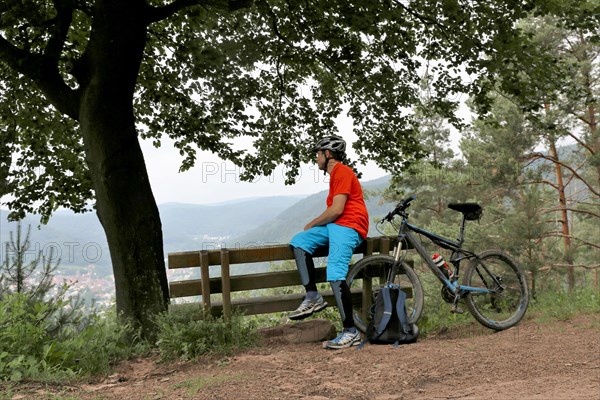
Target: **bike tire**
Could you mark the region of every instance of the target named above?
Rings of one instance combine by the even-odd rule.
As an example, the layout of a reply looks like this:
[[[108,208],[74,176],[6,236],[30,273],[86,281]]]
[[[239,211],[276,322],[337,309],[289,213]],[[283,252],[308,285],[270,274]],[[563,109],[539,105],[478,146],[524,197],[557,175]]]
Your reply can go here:
[[[464,275],[464,285],[489,289],[497,285],[492,279],[487,271],[500,278],[505,288],[501,292],[492,294],[471,292],[467,294],[465,299],[468,308],[473,317],[481,324],[491,329],[499,331],[510,328],[518,323],[526,313],[529,302],[529,290],[525,274],[515,260],[504,252],[492,250],[480,253],[469,265]]]
[[[404,262],[401,265],[399,273],[395,276],[392,282],[387,282],[387,272],[392,268],[394,261],[394,257],[387,255],[375,255],[365,257],[354,264],[349,270],[346,281],[351,290],[355,292],[363,288],[363,282],[365,278],[370,279],[373,293],[387,283],[398,283],[407,293],[408,297],[406,303],[407,313],[409,317],[409,323],[416,323],[420,318],[423,308],[423,290],[421,282],[417,275],[409,265]],[[372,303],[372,299],[368,298],[366,303],[353,301],[353,313],[355,325],[362,333],[366,332],[369,310]]]

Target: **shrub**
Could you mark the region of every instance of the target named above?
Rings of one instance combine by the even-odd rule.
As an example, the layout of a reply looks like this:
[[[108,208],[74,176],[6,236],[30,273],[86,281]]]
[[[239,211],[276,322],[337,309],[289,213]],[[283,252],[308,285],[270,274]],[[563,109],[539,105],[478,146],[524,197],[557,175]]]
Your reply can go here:
[[[195,359],[201,355],[210,353],[219,354],[229,354],[236,350],[254,345],[258,336],[255,324],[250,320],[245,320],[241,314],[234,313],[229,320],[208,316],[203,319],[198,318],[202,315],[202,310],[195,306],[172,307],[169,311],[158,316],[156,322],[159,330],[157,345],[162,358],[167,359],[179,358],[185,360]]]
[[[23,239],[19,224],[15,240],[12,234],[6,246],[6,259],[2,265],[0,279],[0,380],[57,380],[108,371],[114,361],[145,349],[145,343],[135,340],[136,336],[128,325],[119,325],[114,313],[103,314],[94,307],[88,309],[78,296],[66,296],[72,285],[66,284],[58,285],[52,284],[53,274],[59,262],[52,264],[52,253],[47,261],[40,252],[29,264],[25,262],[29,247],[29,230]],[[133,343],[127,338],[134,338]]]
[[[0,379],[16,381],[25,380],[57,380],[107,372],[114,361],[145,350],[142,341],[132,345],[127,338],[133,334],[128,326],[122,326],[117,323],[114,313],[102,316],[96,312],[89,313],[78,321],[78,325],[68,324],[68,329],[64,327],[57,328],[56,313],[51,312],[52,307],[60,307],[65,304],[61,301],[56,301],[51,305],[47,302],[30,300],[23,293],[14,293],[5,296],[0,306]]]

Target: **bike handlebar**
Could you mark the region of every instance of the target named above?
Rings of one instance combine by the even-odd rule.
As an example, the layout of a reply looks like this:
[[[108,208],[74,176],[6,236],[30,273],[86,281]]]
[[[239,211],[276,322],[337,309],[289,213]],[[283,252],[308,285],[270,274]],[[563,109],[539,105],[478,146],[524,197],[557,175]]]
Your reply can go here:
[[[412,195],[407,198],[402,200],[396,205],[395,209],[387,214],[381,221],[381,223],[385,222],[386,221],[392,221],[393,217],[397,215],[402,213],[409,207],[411,202],[416,199],[416,195]]]

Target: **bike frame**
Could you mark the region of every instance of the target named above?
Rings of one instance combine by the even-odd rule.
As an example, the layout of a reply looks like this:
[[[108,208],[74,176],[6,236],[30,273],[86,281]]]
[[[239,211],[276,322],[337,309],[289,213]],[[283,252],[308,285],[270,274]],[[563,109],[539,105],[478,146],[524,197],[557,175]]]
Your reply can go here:
[[[396,275],[401,260],[402,244],[405,241],[411,244],[435,276],[455,295],[457,300],[465,293],[494,293],[497,291],[491,289],[468,286],[459,284],[458,281],[460,262],[465,259],[479,258],[476,254],[462,248],[462,243],[464,240],[464,230],[465,222],[464,217],[461,225],[460,238],[458,241],[451,240],[411,224],[407,220],[408,214],[402,214],[402,220],[398,235],[398,244],[394,251],[394,263],[393,270]],[[412,232],[423,235],[439,246],[453,251],[449,261],[455,266],[456,272],[456,278],[451,281],[447,278],[433,262],[430,254]],[[487,271],[492,280],[494,280],[498,287],[502,287],[501,283],[491,274]]]

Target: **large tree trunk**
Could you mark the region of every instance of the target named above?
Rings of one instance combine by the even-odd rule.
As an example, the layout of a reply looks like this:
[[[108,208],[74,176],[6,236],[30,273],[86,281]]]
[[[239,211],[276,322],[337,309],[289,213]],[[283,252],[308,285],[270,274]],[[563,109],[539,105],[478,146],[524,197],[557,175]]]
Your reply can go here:
[[[143,1],[133,0],[128,2],[110,1],[97,1],[94,22],[94,27],[83,66],[81,94],[80,121],[86,157],[96,196],[97,214],[106,234],[110,251],[115,280],[117,309],[120,314],[142,329],[146,337],[151,337],[154,331],[152,318],[156,313],[166,310],[168,302],[168,287],[164,262],[162,231],[159,213],[150,185],[145,164],[135,128],[133,109],[133,94],[146,39],[146,27],[139,14]],[[114,12],[110,7],[119,8],[119,12]]]

